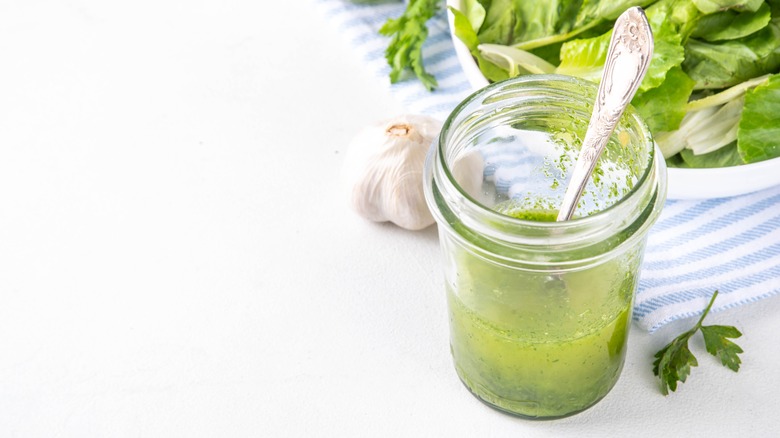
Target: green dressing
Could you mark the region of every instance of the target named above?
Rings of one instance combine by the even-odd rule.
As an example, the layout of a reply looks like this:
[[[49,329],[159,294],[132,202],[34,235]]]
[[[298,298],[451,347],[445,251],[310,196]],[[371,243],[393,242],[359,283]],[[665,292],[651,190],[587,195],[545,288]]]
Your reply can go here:
[[[566,273],[559,276],[514,270],[488,262],[467,252],[457,252],[459,270],[457,283],[447,286],[451,335],[451,348],[458,374],[466,386],[478,397],[493,406],[521,416],[554,418],[573,414],[587,408],[606,395],[618,379],[623,364],[639,255],[632,254],[586,270]],[[515,211],[510,212],[511,216],[526,220],[555,221],[557,212],[547,210]]]

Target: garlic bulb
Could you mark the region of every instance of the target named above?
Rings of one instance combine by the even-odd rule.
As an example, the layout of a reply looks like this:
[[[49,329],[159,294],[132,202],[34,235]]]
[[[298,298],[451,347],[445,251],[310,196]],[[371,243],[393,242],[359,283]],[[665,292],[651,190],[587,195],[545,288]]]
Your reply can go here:
[[[428,116],[412,115],[404,115],[393,119],[374,124],[362,130],[352,141],[346,156],[343,171],[343,178],[352,208],[363,217],[378,222],[390,221],[403,228],[411,230],[420,230],[435,222],[424,200],[422,173],[426,155],[432,143],[441,129],[441,122]]]

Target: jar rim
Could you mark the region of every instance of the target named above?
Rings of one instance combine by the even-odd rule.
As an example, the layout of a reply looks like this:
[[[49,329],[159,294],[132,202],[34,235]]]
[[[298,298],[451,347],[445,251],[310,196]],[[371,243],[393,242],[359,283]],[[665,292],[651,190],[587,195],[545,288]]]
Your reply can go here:
[[[647,161],[633,186],[614,203],[590,214],[559,222],[548,222],[517,218],[496,211],[475,199],[455,178],[446,157],[448,140],[447,133],[457,132],[457,124],[470,114],[466,109],[482,99],[518,84],[540,85],[560,83],[584,87],[595,91],[597,84],[574,77],[552,74],[519,76],[491,84],[473,93],[456,106],[444,123],[438,141],[433,144],[429,152],[424,175],[425,195],[433,215],[440,224],[448,224],[434,196],[440,196],[446,206],[463,226],[496,244],[530,248],[551,253],[584,247],[610,239],[630,227],[638,234],[645,235],[647,230],[657,219],[666,196],[665,164],[648,128],[632,107],[627,108],[622,117],[644,145],[642,153],[647,155]],[[621,242],[633,241],[635,236],[629,236]],[[611,253],[618,248],[613,247],[606,253]]]
[[[584,225],[603,220],[604,216],[612,215],[612,211],[620,208],[627,200],[632,199],[650,176],[653,170],[653,165],[656,160],[656,148],[650,146],[648,163],[632,188],[614,203],[587,216],[576,216],[566,221],[558,222],[552,222],[536,221],[509,216],[496,211],[479,202],[458,183],[452,173],[445,156],[446,139],[440,134],[436,146],[443,171],[448,180],[459,193],[472,204],[481,209],[483,213],[496,219],[505,220],[526,226],[533,226],[541,228],[565,228],[567,223],[571,224]],[[512,77],[506,80],[492,83],[473,93],[457,105],[444,122],[441,132],[443,133],[449,130],[457,115],[475,101],[488,95],[500,88],[520,83],[566,82],[580,86],[595,88],[596,84],[576,77],[557,74],[537,74]],[[649,129],[630,105],[624,113],[623,117],[628,116],[641,131],[640,136],[651,140]]]

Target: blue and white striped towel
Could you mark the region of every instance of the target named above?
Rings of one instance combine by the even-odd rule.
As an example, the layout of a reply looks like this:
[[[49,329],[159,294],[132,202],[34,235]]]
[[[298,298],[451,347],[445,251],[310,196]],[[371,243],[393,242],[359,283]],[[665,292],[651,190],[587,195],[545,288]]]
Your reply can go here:
[[[780,293],[780,186],[744,196],[696,201],[668,200],[658,222],[651,231],[637,295],[634,318],[641,327],[653,331],[674,320],[700,315],[715,288],[721,292],[712,310],[717,311],[756,301]],[[409,112],[429,115],[444,119],[459,102],[473,91],[458,63],[449,34],[446,15],[443,10],[429,22],[429,37],[423,50],[426,69],[437,78],[440,87],[430,93],[416,79],[390,85],[384,53],[388,40],[376,32],[388,18],[400,16],[405,6],[400,2],[371,5],[359,5],[346,0],[315,0],[327,20],[338,29],[375,76],[388,86]]]

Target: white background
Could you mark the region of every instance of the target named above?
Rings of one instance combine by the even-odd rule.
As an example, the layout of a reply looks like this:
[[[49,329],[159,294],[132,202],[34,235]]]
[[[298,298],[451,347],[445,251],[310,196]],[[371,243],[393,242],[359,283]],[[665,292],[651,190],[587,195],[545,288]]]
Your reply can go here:
[[[651,373],[652,354],[694,321],[684,321],[649,335],[633,327],[625,372],[612,393],[590,410],[565,420],[542,422],[520,420],[489,409],[472,397],[456,378],[449,357],[446,314],[435,227],[416,233],[364,221],[346,209],[337,179],[349,139],[364,125],[402,112],[380,78],[370,77],[347,45],[308,1],[11,1],[0,1],[0,437],[489,436],[770,436],[780,428],[780,342],[780,298],[712,315],[708,322],[736,324],[746,335],[737,342],[746,349],[742,371],[733,374],[705,352],[699,337],[691,345],[701,364],[675,394],[663,398]]]

